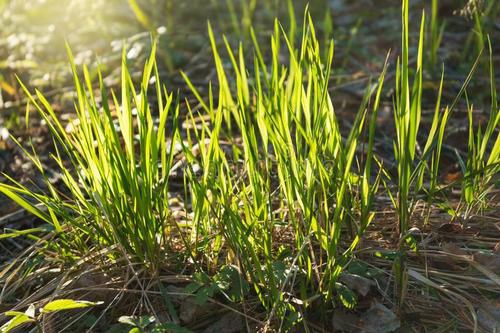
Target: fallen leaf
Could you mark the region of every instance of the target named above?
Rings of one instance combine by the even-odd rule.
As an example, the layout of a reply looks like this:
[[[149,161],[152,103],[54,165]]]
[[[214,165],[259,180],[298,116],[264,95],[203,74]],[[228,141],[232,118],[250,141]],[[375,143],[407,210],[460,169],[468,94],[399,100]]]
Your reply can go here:
[[[460,180],[460,179],[462,175],[460,171],[456,171],[458,172],[450,172],[445,175],[444,180],[445,184],[449,184],[457,181]]]

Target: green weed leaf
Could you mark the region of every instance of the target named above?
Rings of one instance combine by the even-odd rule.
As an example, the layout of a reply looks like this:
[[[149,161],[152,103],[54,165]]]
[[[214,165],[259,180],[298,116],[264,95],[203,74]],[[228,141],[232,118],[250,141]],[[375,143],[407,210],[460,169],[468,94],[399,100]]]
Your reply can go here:
[[[48,313],[61,311],[81,308],[85,308],[101,304],[104,302],[93,302],[77,300],[67,299],[58,299],[60,300],[55,300],[48,303],[40,310],[44,313]]]
[[[2,333],[6,333],[10,332],[19,326],[34,321],[34,319],[24,313],[20,312],[13,311],[9,311],[4,314],[4,315],[9,316],[13,315],[15,316],[6,323],[0,327],[0,332]]]

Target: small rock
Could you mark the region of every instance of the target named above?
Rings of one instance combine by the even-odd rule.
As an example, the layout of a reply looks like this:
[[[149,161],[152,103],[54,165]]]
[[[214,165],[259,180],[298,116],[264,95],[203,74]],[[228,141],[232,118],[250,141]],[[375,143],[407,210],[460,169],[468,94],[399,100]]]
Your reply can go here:
[[[355,332],[359,332],[360,328],[361,327],[357,325],[362,325],[358,316],[352,313],[348,313],[342,310],[338,310],[334,312],[333,319],[333,326],[336,331],[343,331],[351,333]]]
[[[363,323],[363,329],[359,332],[364,333],[388,333],[394,331],[400,327],[400,321],[398,317],[390,310],[380,303],[376,302],[366,313],[361,316],[361,319]]]
[[[366,296],[369,292],[372,286],[376,285],[373,281],[358,275],[344,273],[340,275],[339,280],[341,282],[350,289],[355,291],[362,296]]]
[[[245,331],[245,327],[243,318],[240,314],[233,312],[229,312],[222,317],[204,330],[203,333],[232,333],[241,332]]]
[[[480,308],[478,309],[477,314],[478,321],[482,327],[486,329],[489,332],[500,332],[500,303],[495,304],[482,304]]]
[[[179,287],[172,285],[168,285],[166,288],[167,293],[173,302],[178,303],[178,304],[185,300],[189,295],[187,295],[184,288]]]
[[[377,302],[375,302],[369,310],[361,315],[357,315],[353,313],[349,313],[342,311],[335,311],[333,318],[333,325],[335,329],[351,333],[389,333],[394,331],[400,327],[400,320],[394,313],[383,305]]]
[[[197,317],[201,316],[211,311],[214,307],[213,303],[208,302],[201,305],[196,303],[192,296],[184,300],[181,304],[179,312],[179,316],[180,320],[184,323],[191,323],[196,321]]]

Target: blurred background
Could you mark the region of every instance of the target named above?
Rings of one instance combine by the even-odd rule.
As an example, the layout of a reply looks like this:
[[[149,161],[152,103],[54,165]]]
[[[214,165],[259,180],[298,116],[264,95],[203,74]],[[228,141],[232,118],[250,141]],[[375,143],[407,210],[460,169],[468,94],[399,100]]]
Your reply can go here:
[[[185,71],[197,86],[206,87],[209,81],[216,79],[207,32],[207,20],[211,23],[218,40],[224,34],[234,47],[240,41],[249,49],[252,42],[249,30],[253,25],[263,52],[270,49],[269,41],[275,17],[279,19],[284,29],[299,37],[303,14],[307,2],[302,0],[9,0],[0,0],[0,171],[23,178],[30,176],[29,168],[9,138],[11,133],[21,141],[28,137],[38,138],[38,146],[48,143],[45,129],[32,117],[29,128],[24,125],[26,99],[17,80],[16,76],[31,89],[40,89],[63,118],[69,118],[72,111],[73,85],[65,46],[66,42],[74,53],[76,65],[87,64],[95,77],[97,65],[103,70],[105,84],[112,88],[119,82],[121,52],[125,46],[128,64],[139,73],[150,50],[153,38],[159,41],[158,55],[161,79],[170,91],[184,90],[185,85],[179,74],[180,70]],[[476,75],[469,88],[476,107],[480,110],[488,104],[487,42],[489,37],[493,46],[493,59],[498,68],[500,52],[500,0],[413,0],[411,4],[412,45],[415,49],[422,10],[426,10],[426,50],[426,95],[434,97],[444,61],[445,79],[444,103],[452,101],[480,51],[485,47]],[[379,74],[389,49],[391,54],[388,79],[393,80],[396,60],[400,46],[400,0],[310,0],[309,8],[323,43],[334,37],[335,45],[332,87],[335,107],[340,111],[350,112],[356,110],[369,78]],[[391,118],[391,91],[386,94],[387,104],[386,117]],[[290,25],[296,19],[297,26]],[[461,125],[460,121],[456,121],[458,129]]]
[[[288,29],[292,5],[296,19],[300,22],[307,1],[297,0],[109,0],[1,0],[0,5],[0,57],[1,109],[8,109],[19,102],[18,87],[15,74],[25,82],[40,89],[46,90],[63,88],[68,82],[69,75],[65,45],[65,40],[74,52],[77,64],[85,63],[95,66],[98,62],[108,75],[109,85],[114,83],[113,75],[118,72],[121,49],[126,45],[129,62],[141,64],[149,52],[152,36],[160,40],[160,58],[166,80],[180,69],[194,72],[201,66],[210,64],[211,56],[208,49],[207,24],[208,19],[220,37],[223,32],[234,42],[249,39],[248,29],[251,25],[267,45],[266,35],[270,34],[275,16]],[[327,39],[334,37],[336,44],[336,75],[344,75],[347,81],[352,73],[380,68],[387,51],[391,48],[396,54],[399,46],[400,0],[311,0],[309,7],[320,33]],[[421,10],[426,8],[429,23],[431,15],[436,15],[436,27],[427,27],[442,33],[437,59],[432,59],[438,70],[442,61],[453,70],[460,70],[460,64],[466,69],[489,33],[496,49],[500,25],[500,4],[494,0],[439,0],[437,11],[433,14],[431,6],[432,0],[412,1],[412,22],[416,32],[419,27]],[[65,91],[54,91],[53,96]]]

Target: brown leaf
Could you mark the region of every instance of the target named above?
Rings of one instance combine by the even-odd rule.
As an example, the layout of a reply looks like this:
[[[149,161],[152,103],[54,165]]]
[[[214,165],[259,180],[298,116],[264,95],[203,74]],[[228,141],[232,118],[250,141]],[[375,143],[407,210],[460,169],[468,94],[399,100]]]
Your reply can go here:
[[[460,180],[460,179],[462,175],[460,171],[456,171],[458,172],[450,172],[445,175],[444,180],[445,184],[449,184],[457,181]]]

